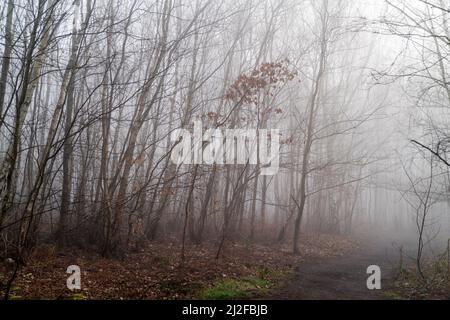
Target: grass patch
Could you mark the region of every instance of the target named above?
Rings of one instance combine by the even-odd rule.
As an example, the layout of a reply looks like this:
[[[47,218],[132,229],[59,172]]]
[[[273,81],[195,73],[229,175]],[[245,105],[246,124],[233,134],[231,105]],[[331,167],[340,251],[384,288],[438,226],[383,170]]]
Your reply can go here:
[[[403,300],[406,298],[404,297],[403,297],[401,293],[394,291],[386,291],[388,292],[384,292],[384,294],[387,298],[395,300]]]
[[[20,290],[18,287],[14,286],[12,286],[9,295],[8,300],[23,300],[23,298],[20,294],[19,292]]]
[[[86,300],[86,297],[82,294],[84,293],[76,293],[72,294],[65,299],[66,300]]]
[[[205,300],[225,300],[243,298],[249,298],[256,295],[261,294],[266,294],[271,284],[270,281],[253,277],[237,280],[233,279],[229,279],[221,281],[216,283],[210,288],[203,289],[199,294],[199,298]]]

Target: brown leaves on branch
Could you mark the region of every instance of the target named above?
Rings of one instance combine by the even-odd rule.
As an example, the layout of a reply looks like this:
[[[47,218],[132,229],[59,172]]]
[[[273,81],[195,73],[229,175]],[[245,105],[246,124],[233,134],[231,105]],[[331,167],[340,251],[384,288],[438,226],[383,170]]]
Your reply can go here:
[[[280,62],[276,62],[264,63],[257,67],[249,74],[241,74],[238,78],[228,90],[225,96],[225,99],[231,101],[241,101],[245,104],[258,106],[260,100],[258,95],[262,94],[273,97],[275,90],[280,88],[288,82],[293,80],[297,75],[297,71],[291,71],[288,67],[288,60],[284,60]],[[279,107],[275,112],[280,113],[283,112]]]

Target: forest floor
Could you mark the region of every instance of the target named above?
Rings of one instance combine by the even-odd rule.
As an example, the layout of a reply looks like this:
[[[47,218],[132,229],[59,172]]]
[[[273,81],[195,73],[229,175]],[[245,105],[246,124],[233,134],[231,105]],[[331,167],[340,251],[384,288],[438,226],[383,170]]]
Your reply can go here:
[[[339,259],[358,249],[357,243],[347,237],[324,235],[302,236],[301,243],[301,255],[292,255],[290,246],[271,246],[228,243],[220,261],[215,259],[217,247],[213,244],[187,247],[185,264],[180,265],[180,246],[176,242],[168,243],[149,243],[139,252],[127,254],[122,260],[104,258],[96,254],[76,249],[57,252],[53,246],[41,246],[37,248],[29,262],[21,270],[13,285],[10,298],[15,299],[197,299],[217,299],[256,298],[267,295],[285,279],[291,277],[295,268],[305,261],[317,259]],[[66,281],[69,276],[66,272],[69,265],[78,265],[81,270],[81,290],[73,292],[67,289]],[[4,285],[11,274],[6,265],[0,263],[0,284]]]
[[[270,295],[271,299],[294,300],[377,300],[390,299],[393,288],[393,278],[395,271],[397,257],[392,249],[378,243],[365,242],[362,246],[347,255],[327,258],[317,258],[309,259],[298,266],[292,276],[277,290]],[[367,272],[367,268],[372,265],[376,265],[380,267],[381,273],[381,290],[369,290],[367,287],[367,280],[370,275]]]
[[[74,249],[59,252],[52,246],[47,245],[38,247],[27,265],[21,269],[12,287],[10,299],[69,299],[74,300],[97,299],[260,299],[316,300],[442,299],[448,299],[450,295],[449,273],[445,272],[440,276],[435,276],[436,265],[432,265],[433,278],[424,285],[417,277],[413,265],[405,263],[399,275],[399,250],[387,241],[357,240],[346,237],[326,235],[304,235],[301,239],[301,255],[292,255],[290,245],[268,246],[264,245],[228,243],[220,260],[215,259],[217,247],[213,243],[200,246],[188,246],[184,264],[180,264],[180,245],[174,241],[170,243],[149,243],[138,252],[129,253],[122,260],[104,258],[95,253]],[[67,289],[67,268],[72,264],[81,268],[81,290],[71,291]],[[372,264],[381,268],[381,290],[367,290],[367,269]],[[0,263],[0,287],[3,288],[11,272],[4,263]]]
[[[358,241],[360,245],[354,250],[346,254],[333,257],[322,257],[307,259],[302,262],[295,268],[293,273],[276,289],[270,292],[266,299],[293,300],[404,300],[410,299],[417,300],[429,299],[436,300],[450,300],[450,255],[445,255],[438,259],[423,258],[422,264],[425,279],[421,278],[417,271],[416,262],[412,254],[405,254],[405,250],[413,253],[416,249],[414,243],[403,242],[402,249],[403,258],[400,260],[400,252],[397,241],[381,240],[379,236]],[[369,290],[366,285],[368,280],[367,268],[372,265],[379,266],[381,271],[381,290]]]

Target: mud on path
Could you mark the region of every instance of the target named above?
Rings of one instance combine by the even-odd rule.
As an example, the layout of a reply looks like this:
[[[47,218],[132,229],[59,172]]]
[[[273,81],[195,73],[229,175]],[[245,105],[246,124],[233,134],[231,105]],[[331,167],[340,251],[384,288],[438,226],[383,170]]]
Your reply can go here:
[[[375,300],[390,299],[386,294],[389,290],[398,258],[394,248],[388,243],[374,243],[371,242],[363,244],[360,249],[348,255],[329,258],[317,258],[305,261],[295,268],[294,274],[272,294],[269,298],[273,299],[294,300]],[[366,285],[367,279],[370,275],[366,273],[367,269],[370,265],[378,265],[381,269],[381,290],[368,290]]]

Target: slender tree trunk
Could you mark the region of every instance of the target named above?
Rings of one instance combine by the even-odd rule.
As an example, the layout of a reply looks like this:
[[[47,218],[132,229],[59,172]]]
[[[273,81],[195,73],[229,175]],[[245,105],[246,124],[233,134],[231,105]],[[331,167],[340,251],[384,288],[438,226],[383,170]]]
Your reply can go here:
[[[4,102],[6,91],[6,87],[11,58],[13,39],[13,20],[14,4],[14,0],[8,0],[7,13],[5,31],[5,38],[4,53],[2,59],[2,66],[0,76],[0,128],[2,127],[3,119],[3,112]]]

